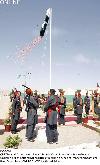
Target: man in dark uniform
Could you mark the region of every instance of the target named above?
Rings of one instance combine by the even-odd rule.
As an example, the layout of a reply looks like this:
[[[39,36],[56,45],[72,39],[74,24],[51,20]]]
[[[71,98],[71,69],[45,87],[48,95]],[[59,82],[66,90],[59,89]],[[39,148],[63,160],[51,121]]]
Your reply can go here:
[[[65,90],[64,92],[63,89],[59,89],[60,94],[59,99],[58,113],[58,124],[61,125],[61,124],[65,125],[65,117],[64,119],[65,114],[66,102],[66,97],[64,95]]]
[[[87,115],[89,115],[90,105],[90,99],[88,95],[88,93],[87,91],[85,98],[84,99],[85,111]]]
[[[82,119],[83,107],[83,100],[81,96],[80,92],[78,93],[77,104],[76,110],[77,116],[77,124],[78,124],[82,123]]]
[[[75,92],[75,95],[73,99],[73,103],[74,115],[77,115],[76,111],[77,105],[77,92]]]
[[[50,89],[50,95],[44,107],[44,112],[46,112],[46,129],[47,143],[52,144],[52,143],[56,143],[58,142],[58,138],[57,125],[57,111],[56,109],[58,105],[58,96],[55,95],[55,91],[56,92],[54,89]]]
[[[33,95],[36,102],[39,104],[39,96],[37,92],[39,91],[35,90]]]
[[[31,89],[29,87],[27,90],[26,88],[26,93],[27,97],[25,98],[27,99],[26,102],[26,107],[25,111],[27,112],[27,121],[26,132],[26,136],[29,142],[30,141],[34,141],[33,137],[34,135],[34,131],[36,123],[36,119],[37,109],[39,105],[38,104],[35,100],[33,96],[33,93]]]
[[[11,131],[14,135],[17,131],[17,125],[20,118],[20,113],[22,110],[20,98],[20,91],[16,91],[14,94],[14,98],[12,104],[12,111],[11,124]]]
[[[12,102],[14,97],[14,91],[13,88],[9,95],[10,97],[10,102]]]
[[[95,115],[96,113],[99,117],[100,120],[100,94],[98,93],[96,92],[98,91],[94,91],[94,109]]]

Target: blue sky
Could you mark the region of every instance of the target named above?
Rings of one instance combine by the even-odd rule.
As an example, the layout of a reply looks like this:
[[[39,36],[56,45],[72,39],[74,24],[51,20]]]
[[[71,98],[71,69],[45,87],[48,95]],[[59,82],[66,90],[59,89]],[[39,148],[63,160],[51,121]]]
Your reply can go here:
[[[100,0],[50,0],[46,1],[42,0],[20,0],[20,3],[17,5],[0,5],[0,73],[1,77],[0,82],[0,88],[6,88],[6,89],[18,86],[19,88],[25,80],[25,74],[26,76],[27,85],[29,85],[35,89],[49,89],[49,25],[47,29],[47,33],[44,37],[41,43],[34,47],[30,54],[26,55],[24,62],[17,58],[16,52],[32,41],[35,37],[39,35],[40,28],[42,24],[45,17],[46,11],[49,7],[52,8],[52,88],[72,88],[76,89],[83,88],[90,88],[95,87],[97,82],[100,82],[99,74],[100,70],[100,6]],[[17,78],[20,73],[22,75],[19,79]],[[28,75],[29,72],[32,75]]]

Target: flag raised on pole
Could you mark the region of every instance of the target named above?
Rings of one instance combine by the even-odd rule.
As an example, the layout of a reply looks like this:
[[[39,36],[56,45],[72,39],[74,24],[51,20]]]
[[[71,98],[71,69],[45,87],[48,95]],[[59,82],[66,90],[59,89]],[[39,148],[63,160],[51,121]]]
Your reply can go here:
[[[45,33],[45,31],[47,27],[49,19],[51,15],[51,8],[49,8],[48,10],[47,8],[46,15],[46,16],[43,23],[41,27],[40,34],[41,37],[43,37]]]

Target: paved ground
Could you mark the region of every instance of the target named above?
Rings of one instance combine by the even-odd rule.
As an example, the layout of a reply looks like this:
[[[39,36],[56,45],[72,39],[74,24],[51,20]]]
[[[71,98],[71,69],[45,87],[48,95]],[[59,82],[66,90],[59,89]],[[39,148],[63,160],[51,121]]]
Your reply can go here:
[[[66,147],[75,145],[75,146],[79,145],[83,145],[84,147],[83,143],[87,146],[91,143],[95,144],[96,147],[96,142],[97,144],[100,140],[100,135],[96,132],[82,126],[83,125],[65,126],[60,126],[58,127],[59,139],[58,144],[49,144],[46,142],[45,129],[45,124],[43,124],[39,123],[36,127],[36,131],[35,131],[37,135],[34,142],[30,142],[25,139],[25,125],[19,125],[20,132],[18,132],[18,135],[22,138],[22,142],[20,146],[19,145],[19,149],[49,149]],[[0,139],[0,148],[4,148],[3,143],[4,143],[7,136],[9,135],[16,136],[6,132],[1,132]],[[86,144],[87,142],[88,144],[88,145]]]

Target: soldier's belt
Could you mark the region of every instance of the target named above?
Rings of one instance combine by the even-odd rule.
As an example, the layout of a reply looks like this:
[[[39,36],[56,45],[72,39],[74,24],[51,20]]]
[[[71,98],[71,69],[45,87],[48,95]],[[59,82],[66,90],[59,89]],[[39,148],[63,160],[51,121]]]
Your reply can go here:
[[[56,111],[56,109],[50,108],[48,109],[51,109],[52,111]]]

